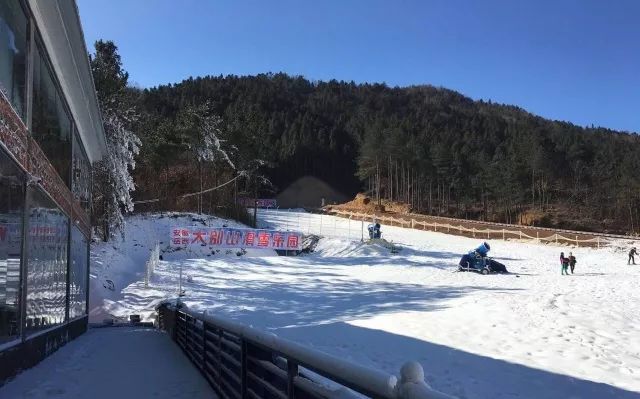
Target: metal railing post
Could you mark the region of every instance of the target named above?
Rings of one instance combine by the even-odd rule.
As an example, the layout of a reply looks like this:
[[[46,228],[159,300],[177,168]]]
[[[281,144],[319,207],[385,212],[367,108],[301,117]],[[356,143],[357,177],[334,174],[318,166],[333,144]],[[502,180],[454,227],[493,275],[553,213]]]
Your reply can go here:
[[[421,365],[418,362],[412,361],[404,364],[401,369],[400,374],[400,379],[396,388],[397,390],[397,399],[453,399],[453,397],[434,390],[424,381],[424,371]]]
[[[241,398],[243,399],[247,398],[247,343],[245,339],[241,337],[241,368],[240,372],[241,386]]]
[[[295,399],[295,378],[298,374],[298,364],[291,360],[287,360],[287,399]]]
[[[206,370],[207,360],[207,347],[206,343],[207,339],[206,340],[207,325],[205,321],[203,319],[202,330],[202,370]]]

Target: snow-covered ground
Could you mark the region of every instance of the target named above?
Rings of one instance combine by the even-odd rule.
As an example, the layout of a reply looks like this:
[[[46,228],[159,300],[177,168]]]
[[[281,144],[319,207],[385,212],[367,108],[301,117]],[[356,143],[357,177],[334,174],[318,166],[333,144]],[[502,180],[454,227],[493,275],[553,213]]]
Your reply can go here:
[[[153,306],[162,299],[176,296],[180,266],[184,274],[185,302],[193,308],[208,309],[330,353],[396,374],[406,360],[418,360],[424,367],[428,381],[435,389],[464,398],[640,398],[640,266],[627,266],[625,248],[615,246],[599,249],[575,248],[493,240],[491,254],[518,275],[483,275],[453,272],[461,254],[479,245],[480,240],[422,231],[383,226],[384,237],[403,247],[396,255],[383,246],[362,244],[350,229],[346,236],[335,233],[344,219],[293,212],[262,211],[259,216],[261,225],[302,231],[300,220],[335,227],[331,238],[322,238],[313,254],[295,257],[278,257],[271,251],[257,251],[238,257],[234,251],[213,254],[206,248],[193,252],[164,253],[148,288],[143,287],[144,263],[153,242],[159,241],[165,250],[171,226],[202,223],[191,218],[138,216],[128,219],[127,242],[116,245],[97,244],[92,249],[91,319],[98,321],[108,314],[119,316],[138,313],[151,318]],[[559,252],[573,251],[578,260],[575,275],[560,276]],[[114,281],[115,292],[103,287],[106,278]],[[208,226],[228,223],[219,219],[206,219]]]
[[[54,398],[77,399],[150,398],[163,399],[176,399],[217,398],[209,385],[169,336],[159,331],[151,329],[121,327],[92,329],[77,339],[69,343],[33,368],[25,371],[0,389],[0,399],[37,399]]]

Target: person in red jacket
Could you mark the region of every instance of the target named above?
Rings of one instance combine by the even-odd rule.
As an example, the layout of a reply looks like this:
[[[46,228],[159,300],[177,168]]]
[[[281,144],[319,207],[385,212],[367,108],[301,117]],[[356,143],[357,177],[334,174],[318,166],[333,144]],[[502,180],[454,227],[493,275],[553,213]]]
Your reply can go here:
[[[560,256],[561,270],[561,274],[564,275],[569,275],[568,271],[569,263],[569,258],[568,258],[564,256],[564,252],[561,252]]]

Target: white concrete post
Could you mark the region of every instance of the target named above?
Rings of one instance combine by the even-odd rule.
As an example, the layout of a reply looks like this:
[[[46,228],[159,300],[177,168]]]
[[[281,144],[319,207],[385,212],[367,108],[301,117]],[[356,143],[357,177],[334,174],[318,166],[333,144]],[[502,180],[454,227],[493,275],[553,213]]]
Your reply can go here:
[[[400,371],[400,379],[396,386],[396,391],[398,399],[454,399],[454,397],[434,390],[424,381],[424,371],[421,365],[418,362],[412,361],[404,364]]]

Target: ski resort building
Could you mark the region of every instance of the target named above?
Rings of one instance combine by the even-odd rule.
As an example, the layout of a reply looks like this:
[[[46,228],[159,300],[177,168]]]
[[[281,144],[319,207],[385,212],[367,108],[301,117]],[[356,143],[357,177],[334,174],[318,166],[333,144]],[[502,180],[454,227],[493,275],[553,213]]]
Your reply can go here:
[[[87,329],[90,221],[91,164],[102,157],[107,148],[78,11],[74,0],[1,0],[0,6],[0,384],[18,370],[30,367]]]

